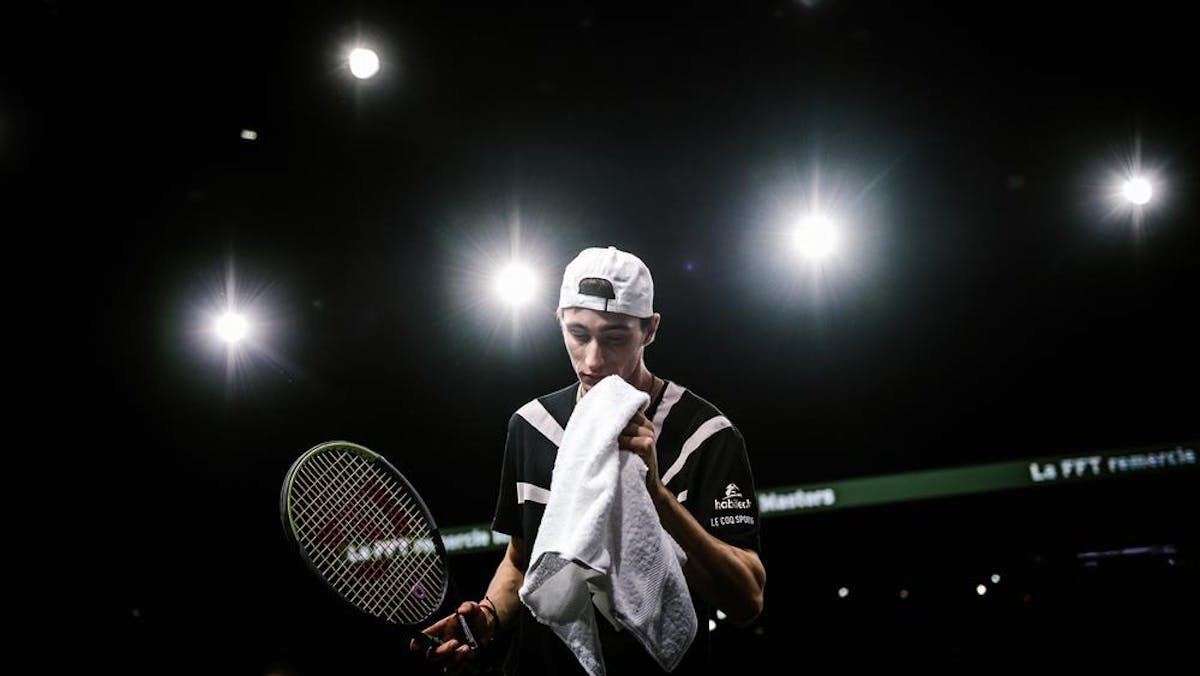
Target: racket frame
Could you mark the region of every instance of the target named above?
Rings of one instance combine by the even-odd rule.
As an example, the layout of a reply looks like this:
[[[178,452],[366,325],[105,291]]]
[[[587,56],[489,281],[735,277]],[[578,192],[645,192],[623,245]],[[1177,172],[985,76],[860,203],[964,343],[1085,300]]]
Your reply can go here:
[[[430,529],[430,536],[439,558],[447,568],[435,608],[440,608],[445,604],[449,590],[450,578],[448,558],[440,532],[431,512],[420,495],[404,475],[383,456],[359,444],[342,440],[334,440],[321,443],[304,452],[292,464],[285,476],[280,496],[280,513],[283,529],[289,542],[295,547],[308,568],[315,575],[346,604],[360,612],[401,628],[411,633],[428,647],[436,647],[444,642],[439,638],[425,633],[415,626],[383,618],[357,605],[330,584],[309,555],[296,534],[298,529],[292,514],[291,496],[292,488],[300,468],[316,455],[338,449],[354,453],[381,467],[395,478],[411,498]],[[463,615],[456,613],[463,642],[474,649],[478,645]],[[422,622],[432,621],[436,616],[426,617]]]

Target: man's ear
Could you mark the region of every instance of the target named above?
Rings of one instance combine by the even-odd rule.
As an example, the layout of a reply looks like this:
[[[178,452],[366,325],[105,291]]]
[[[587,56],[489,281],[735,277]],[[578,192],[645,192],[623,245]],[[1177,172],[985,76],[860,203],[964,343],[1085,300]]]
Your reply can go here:
[[[661,313],[654,313],[651,318],[651,324],[643,343],[643,347],[649,346],[654,341],[656,337],[661,318]]]

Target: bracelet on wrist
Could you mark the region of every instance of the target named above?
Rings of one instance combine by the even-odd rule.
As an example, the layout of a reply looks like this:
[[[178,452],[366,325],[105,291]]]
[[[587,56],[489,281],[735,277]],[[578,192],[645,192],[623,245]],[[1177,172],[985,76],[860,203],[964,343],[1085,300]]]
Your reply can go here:
[[[480,607],[491,614],[495,629],[498,630],[501,628],[501,624],[498,612],[492,600],[485,595],[484,599],[478,603]]]

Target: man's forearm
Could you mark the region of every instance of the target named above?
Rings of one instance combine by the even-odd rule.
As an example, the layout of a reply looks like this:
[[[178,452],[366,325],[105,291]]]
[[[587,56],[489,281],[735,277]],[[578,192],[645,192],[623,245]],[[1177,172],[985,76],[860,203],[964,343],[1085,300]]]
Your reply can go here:
[[[665,529],[687,553],[688,559],[684,572],[690,586],[706,601],[725,612],[737,624],[747,624],[759,615],[762,609],[765,572],[760,559],[754,552],[724,543],[706,531],[664,486],[658,485],[659,490],[654,496],[654,504]]]
[[[520,609],[520,602],[518,591],[523,583],[526,566],[524,541],[519,538],[512,538],[504,555],[487,589],[486,596],[495,608],[501,625],[508,625],[517,615]]]

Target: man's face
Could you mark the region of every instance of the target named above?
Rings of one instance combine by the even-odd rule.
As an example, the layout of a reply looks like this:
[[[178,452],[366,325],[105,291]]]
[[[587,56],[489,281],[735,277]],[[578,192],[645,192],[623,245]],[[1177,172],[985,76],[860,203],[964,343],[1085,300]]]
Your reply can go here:
[[[561,328],[568,353],[585,392],[605,377],[612,375],[619,375],[631,384],[641,362],[644,349],[652,340],[658,319],[657,314],[653,319],[651,329],[648,333],[642,331],[640,319],[628,315],[578,308],[567,308],[562,311]]]

